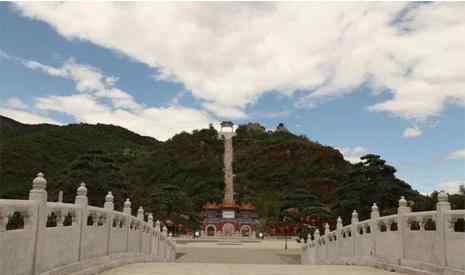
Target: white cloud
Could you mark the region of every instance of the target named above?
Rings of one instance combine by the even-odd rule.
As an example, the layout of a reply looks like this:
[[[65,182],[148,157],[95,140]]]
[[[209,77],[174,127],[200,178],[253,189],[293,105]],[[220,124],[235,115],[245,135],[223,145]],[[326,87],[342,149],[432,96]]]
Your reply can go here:
[[[96,96],[85,94],[77,94],[69,96],[53,96],[38,98],[36,106],[40,109],[45,110],[66,113],[72,116],[78,121],[89,123],[100,123],[118,125],[140,134],[155,137],[161,140],[165,140],[182,131],[190,131],[201,128],[206,128],[210,122],[213,122],[207,113],[195,109],[178,106],[171,106],[163,108],[146,107],[136,111],[119,108],[113,108],[100,102]]]
[[[0,49],[0,59],[9,59],[10,58],[8,54]]]
[[[393,97],[372,106],[368,110],[387,112],[409,119],[421,121],[441,114],[449,103],[465,106],[465,57],[463,33],[465,26],[465,6],[461,3],[225,3],[80,3],[74,2],[46,3],[19,2],[14,5],[25,16],[47,22],[66,38],[88,40],[95,44],[115,50],[154,68],[160,79],[181,82],[197,98],[205,101],[205,107],[221,116],[241,117],[247,105],[255,103],[257,98],[264,93],[276,90],[290,96],[296,90],[308,92],[297,104],[315,105],[333,97],[347,94],[366,83],[378,94],[385,90]]]
[[[111,76],[107,76],[98,69],[91,66],[80,64],[71,59],[59,68],[47,65],[34,61],[25,60],[17,58],[28,68],[46,73],[54,77],[69,79],[75,82],[77,93],[67,96],[48,96],[36,98],[35,107],[43,111],[64,113],[73,117],[76,121],[90,123],[101,123],[118,125],[140,134],[154,137],[161,140],[165,140],[182,131],[191,131],[195,129],[208,127],[209,123],[215,122],[206,111],[181,106],[175,103],[167,107],[156,108],[140,104],[127,92],[116,87],[118,78]],[[31,118],[38,115],[31,113],[22,112],[23,117],[28,114]],[[17,115],[10,112],[10,116]]]
[[[61,123],[44,115],[33,113],[28,110],[29,106],[20,99],[16,97],[11,97],[6,99],[6,101],[2,104],[0,104],[0,115],[8,117],[25,124],[38,124],[42,123],[55,124],[59,124]]]
[[[407,138],[414,138],[419,136],[423,133],[421,129],[417,127],[409,127],[405,129],[402,135],[402,137]]]
[[[465,161],[465,148],[464,148],[462,149],[461,149],[454,151],[449,154],[447,158],[450,159],[464,159]]]
[[[19,59],[26,67],[30,69],[42,71],[52,76],[68,77],[69,75],[64,68],[60,69],[55,68],[50,66],[44,65],[38,62]]]
[[[7,99],[5,103],[5,107],[15,109],[26,109],[28,106],[20,99],[16,97],[11,97]]]
[[[462,185],[465,185],[465,180],[447,180],[440,183],[439,183],[437,187],[437,191],[439,191],[443,190],[447,192],[448,193],[454,194],[459,192],[460,189],[458,188]]]
[[[96,68],[91,66],[76,63],[73,59],[69,59],[62,67],[58,68],[42,64],[35,61],[23,60],[22,63],[27,67],[34,70],[38,70],[46,73],[51,76],[64,78],[73,80],[76,84],[76,90],[83,93],[89,93],[101,98],[107,98],[111,100],[114,107],[134,110],[142,108],[142,106],[135,102],[131,95],[124,91],[114,87],[118,79],[113,76],[106,76]]]
[[[36,114],[23,110],[10,108],[0,107],[0,115],[2,115],[13,119],[22,123],[29,124],[39,124],[43,123],[54,124],[61,124],[61,123],[57,121],[42,115]]]
[[[337,149],[341,152],[344,157],[344,159],[352,163],[356,163],[361,162],[360,156],[361,157],[367,154],[368,152],[369,151],[365,148],[361,146],[357,146],[352,148],[351,147],[335,148]]]
[[[225,117],[237,119],[242,119],[247,117],[247,114],[239,108],[233,107],[227,106],[229,105],[214,104],[209,102],[205,102],[205,103],[201,105],[207,110],[214,113],[218,116],[221,117]]]

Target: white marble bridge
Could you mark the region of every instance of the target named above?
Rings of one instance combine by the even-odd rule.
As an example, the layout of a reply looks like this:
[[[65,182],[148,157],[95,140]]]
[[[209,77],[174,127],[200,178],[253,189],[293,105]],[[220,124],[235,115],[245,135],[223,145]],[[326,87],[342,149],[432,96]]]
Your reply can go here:
[[[168,237],[166,228],[162,229],[151,214],[145,215],[142,207],[138,207],[137,216],[132,216],[131,202],[126,199],[123,212],[115,211],[111,192],[104,198],[104,208],[88,206],[87,187],[83,184],[78,188],[74,203],[47,202],[46,180],[40,172],[35,179],[28,200],[0,200],[0,275],[88,275],[92,274],[113,275],[153,275],[157,274],[196,275],[222,274],[229,275],[295,275],[312,274],[316,275],[363,274],[381,275],[396,272],[427,275],[437,274],[446,275],[465,275],[465,233],[460,229],[465,217],[465,210],[451,210],[446,193],[440,192],[436,211],[412,212],[403,198],[399,201],[398,214],[380,218],[378,207],[373,205],[371,219],[360,222],[355,210],[350,224],[344,227],[340,219],[334,232],[327,225],[324,235],[317,231],[303,247],[290,241],[290,250],[283,251],[282,241],[242,242],[238,244],[228,244],[213,242],[180,240],[176,241]]]

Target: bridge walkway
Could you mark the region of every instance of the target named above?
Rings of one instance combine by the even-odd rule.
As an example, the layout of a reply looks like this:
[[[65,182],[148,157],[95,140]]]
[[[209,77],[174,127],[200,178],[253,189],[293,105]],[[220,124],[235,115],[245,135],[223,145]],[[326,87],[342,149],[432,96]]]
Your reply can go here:
[[[305,275],[395,275],[396,273],[366,267],[352,266],[309,266],[300,265],[300,248],[298,244],[289,242],[289,249],[284,252],[283,245],[283,241],[271,241],[242,243],[232,242],[203,242],[177,241],[177,259],[175,263],[144,263],[127,265],[99,274],[102,275]]]

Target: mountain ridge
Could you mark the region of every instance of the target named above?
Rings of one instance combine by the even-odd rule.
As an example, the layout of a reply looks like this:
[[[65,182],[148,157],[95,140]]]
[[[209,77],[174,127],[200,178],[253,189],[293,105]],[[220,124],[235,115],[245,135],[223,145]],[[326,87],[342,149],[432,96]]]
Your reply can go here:
[[[208,201],[220,202],[223,196],[223,144],[214,128],[195,130],[191,133],[182,132],[163,142],[150,137],[144,137],[118,126],[102,124],[95,125],[82,123],[59,126],[46,124],[26,125],[0,115],[0,198],[27,198],[34,174],[43,170],[48,180],[49,199],[56,200],[59,189],[64,191],[66,201],[73,202],[76,188],[84,180],[89,187],[89,202],[94,205],[102,205],[106,192],[111,190],[115,196],[116,207],[121,209],[123,199],[130,196],[134,206],[143,205],[146,210],[182,222],[181,217],[187,217],[188,223],[194,224],[198,223],[202,205]],[[376,202],[389,213],[395,211],[398,200],[402,194],[415,203],[415,207],[421,209],[430,207],[428,200],[405,182],[395,177],[395,168],[387,164],[378,156],[369,154],[363,163],[353,164],[346,161],[339,150],[313,141],[304,136],[295,135],[282,126],[280,131],[268,132],[258,122],[238,126],[234,140],[236,200],[256,202],[262,194],[275,193],[282,202],[280,208],[297,206],[302,212],[316,211],[321,215],[350,217],[352,209],[358,209],[362,217],[368,215],[371,203]]]

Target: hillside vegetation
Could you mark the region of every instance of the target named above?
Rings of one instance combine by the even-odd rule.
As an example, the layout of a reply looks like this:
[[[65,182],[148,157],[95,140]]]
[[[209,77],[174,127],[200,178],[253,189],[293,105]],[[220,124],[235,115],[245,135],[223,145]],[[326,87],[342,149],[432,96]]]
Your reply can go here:
[[[116,208],[121,209],[123,198],[130,197],[133,203],[133,210],[142,204],[148,212],[152,212],[159,218],[168,218],[195,226],[198,222],[202,205],[208,201],[221,201],[223,194],[223,144],[214,128],[196,130],[191,134],[184,132],[176,135],[166,142],[160,142],[153,138],[141,136],[120,127],[109,125],[74,124],[64,126],[46,125],[25,125],[5,117],[0,117],[0,198],[27,198],[32,179],[37,172],[42,171],[47,175],[49,199],[55,201],[59,190],[63,190],[65,201],[73,202],[77,185],[83,180],[89,188],[89,203],[95,205],[102,205],[107,191],[111,190],[115,196]],[[347,223],[353,210],[358,208],[361,218],[368,217],[371,203],[376,202],[386,214],[395,212],[399,197],[403,195],[414,204],[414,208],[425,209],[433,207],[431,199],[420,194],[405,182],[395,177],[395,168],[386,164],[378,155],[367,155],[360,164],[352,164],[346,161],[338,150],[312,141],[305,136],[298,136],[286,131],[265,132],[254,124],[254,128],[244,125],[239,127],[234,142],[235,159],[234,163],[236,200],[256,202],[260,213],[268,213],[278,219],[280,211],[269,211],[261,206],[270,199],[280,202],[273,205],[283,209],[295,208],[302,213],[315,213],[333,218],[340,214]]]

